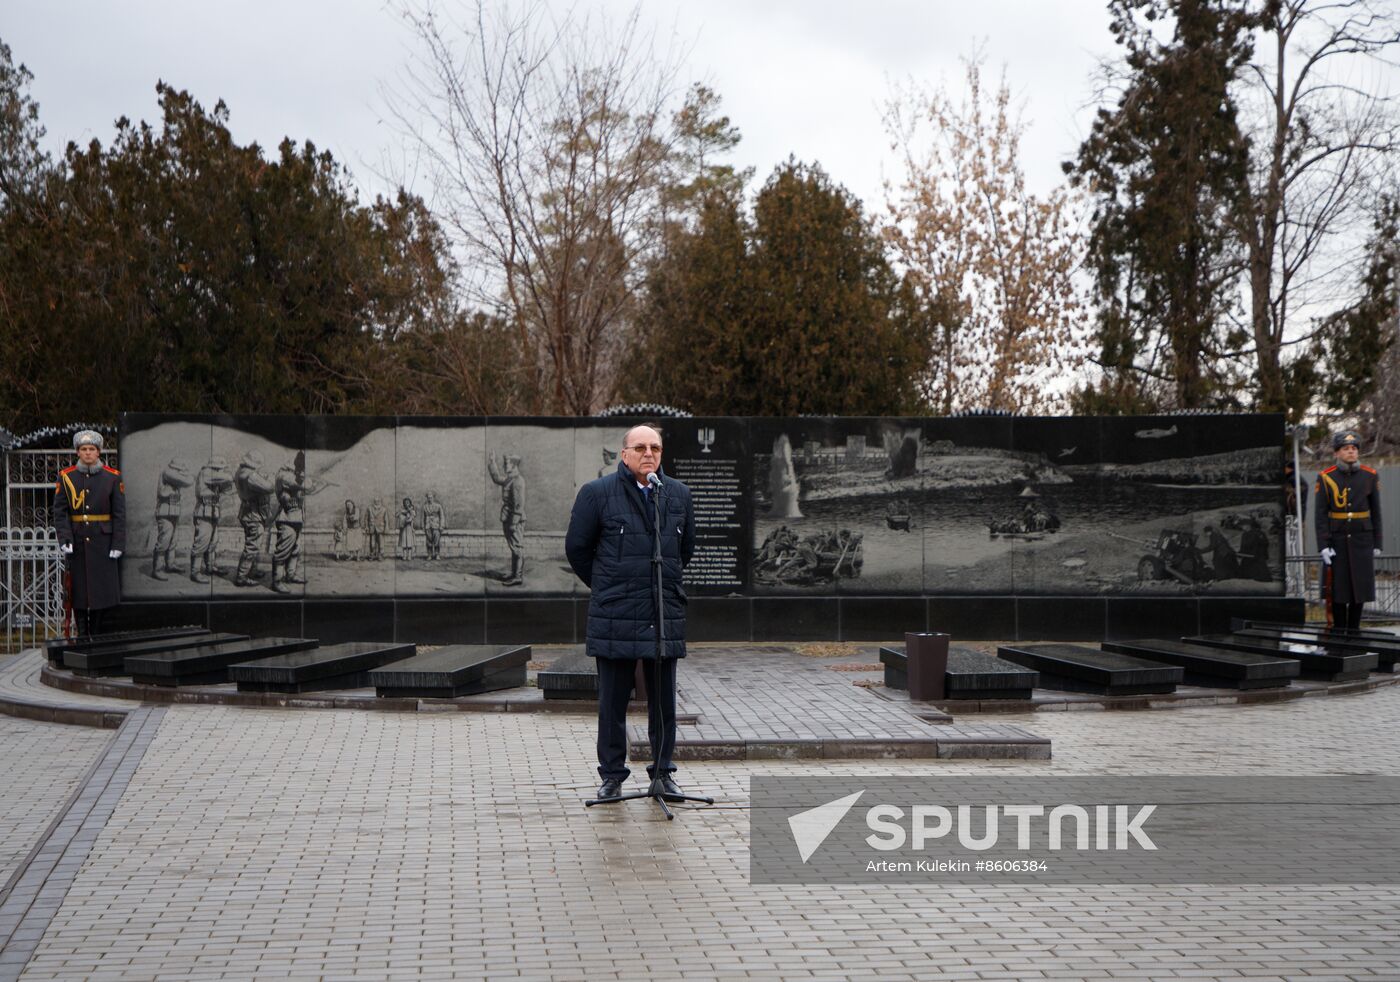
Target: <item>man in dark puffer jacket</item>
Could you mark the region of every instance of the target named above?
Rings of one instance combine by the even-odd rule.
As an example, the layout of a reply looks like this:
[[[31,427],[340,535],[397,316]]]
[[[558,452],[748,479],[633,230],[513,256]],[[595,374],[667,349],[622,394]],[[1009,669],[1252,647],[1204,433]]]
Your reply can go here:
[[[671,758],[675,741],[675,684],[677,660],[685,656],[685,595],[680,578],[693,552],[696,532],[690,489],[661,472],[662,438],[657,428],[640,424],[627,432],[617,471],[581,486],[572,510],[565,546],[571,567],[591,592],[586,638],[586,653],[596,659],[599,681],[599,724],[597,749],[602,783],[597,798],[617,798],[629,773],[626,763],[626,710],[638,659],[642,664],[649,695],[649,734],[654,762],[647,768],[656,790],[667,796],[681,793],[671,776],[675,769]],[[653,556],[653,509],[662,508],[661,549],[664,590],[664,653],[657,662]],[[652,473],[662,480],[660,487],[647,487]]]

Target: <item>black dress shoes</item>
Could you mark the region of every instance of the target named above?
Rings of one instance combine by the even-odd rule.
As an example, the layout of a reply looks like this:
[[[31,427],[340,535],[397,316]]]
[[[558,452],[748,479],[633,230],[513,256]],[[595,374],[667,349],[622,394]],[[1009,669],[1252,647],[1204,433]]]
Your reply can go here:
[[[670,775],[667,774],[652,780],[650,790],[651,794],[660,794],[665,800],[679,800],[684,794]]]
[[[604,780],[597,792],[597,799],[607,799],[620,797],[622,793],[622,780],[614,778],[610,778]]]

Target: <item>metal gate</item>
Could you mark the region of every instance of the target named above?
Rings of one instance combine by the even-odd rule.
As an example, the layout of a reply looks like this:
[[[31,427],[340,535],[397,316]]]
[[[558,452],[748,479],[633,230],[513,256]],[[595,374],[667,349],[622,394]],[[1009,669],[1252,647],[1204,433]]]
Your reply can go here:
[[[50,510],[58,471],[74,463],[74,453],[67,449],[11,449],[4,453],[4,512],[0,538],[0,652],[14,653],[63,632],[63,560],[55,531],[50,525]],[[116,464],[116,448],[109,446],[102,454],[105,463]]]
[[[63,585],[63,560],[56,531],[50,528],[0,528],[0,567],[4,574],[0,589],[3,593],[3,605],[0,609],[0,635],[5,653],[15,653],[61,633],[64,616]]]
[[[1374,560],[1376,600],[1365,605],[1363,615],[1387,618],[1400,617],[1400,555],[1382,555]],[[1287,563],[1288,586],[1286,595],[1302,597],[1310,604],[1321,604],[1321,577],[1322,565],[1319,557],[1299,557],[1289,556]]]

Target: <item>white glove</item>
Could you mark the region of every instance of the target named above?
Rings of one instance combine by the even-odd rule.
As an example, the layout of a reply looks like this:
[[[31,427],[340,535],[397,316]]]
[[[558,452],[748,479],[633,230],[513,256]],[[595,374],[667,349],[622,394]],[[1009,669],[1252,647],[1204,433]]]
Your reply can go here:
[[[1379,548],[1374,548],[1373,551],[1373,556],[1378,559],[1382,554],[1382,550]]]
[[[73,553],[74,549],[73,545],[70,543],[63,543],[60,548],[62,553],[66,555]]]
[[[1332,560],[1336,554],[1336,550],[1329,548],[1324,548],[1321,553],[1321,558],[1324,565],[1330,565]]]
[[[122,550],[113,549],[109,553],[109,558],[113,560],[119,559],[122,555]]]

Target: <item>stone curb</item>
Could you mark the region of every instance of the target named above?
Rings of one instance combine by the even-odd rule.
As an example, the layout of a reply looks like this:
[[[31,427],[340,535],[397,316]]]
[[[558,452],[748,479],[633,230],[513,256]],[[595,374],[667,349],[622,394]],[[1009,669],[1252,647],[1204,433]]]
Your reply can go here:
[[[163,707],[135,706],[108,745],[90,767],[64,805],[0,891],[0,980],[17,979],[34,953],[135,772],[166,712]]]
[[[1374,673],[1369,679],[1335,683],[1296,681],[1285,687],[1251,690],[1200,690],[1157,695],[1053,697],[1029,700],[946,700],[934,702],[912,702],[904,690],[893,690],[883,686],[870,686],[869,691],[893,703],[908,705],[917,717],[923,718],[923,710],[951,713],[958,717],[970,715],[1021,714],[1036,712],[1118,711],[1166,710],[1207,706],[1258,705],[1293,701],[1297,699],[1358,694],[1400,684],[1400,674]]]
[[[250,708],[347,709],[366,711],[442,713],[555,713],[590,716],[597,711],[593,701],[548,701],[482,700],[466,701],[426,698],[386,698],[368,696],[265,693],[246,693],[148,685],[111,678],[82,678],[44,664],[40,671],[40,682],[54,690],[161,705],[223,705]],[[105,728],[118,728],[128,711],[124,708],[106,709],[71,705],[39,703],[0,693],[0,713],[28,719]],[[695,724],[700,717],[693,713],[679,713],[676,721],[681,724]],[[633,703],[628,710],[644,711],[645,704]]]
[[[1027,733],[1023,736],[956,736],[921,739],[841,739],[691,740],[677,739],[672,758],[678,761],[912,759],[1002,759],[1051,760],[1051,740]],[[643,733],[635,729],[629,740],[629,761],[647,761],[651,759],[650,746]]]

